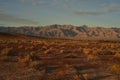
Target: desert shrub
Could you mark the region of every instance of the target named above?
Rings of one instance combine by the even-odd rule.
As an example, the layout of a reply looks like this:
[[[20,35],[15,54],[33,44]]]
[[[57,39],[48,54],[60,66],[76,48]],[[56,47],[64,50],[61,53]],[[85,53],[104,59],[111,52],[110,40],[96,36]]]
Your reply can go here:
[[[94,56],[92,55],[88,55],[87,58],[88,62],[89,61],[94,59]]]
[[[44,54],[50,54],[54,52],[50,49],[48,49],[44,51]]]
[[[77,54],[73,53],[70,53],[66,55],[65,58],[78,58],[79,56]]]
[[[39,61],[34,61],[30,63],[32,64],[28,65],[32,68],[33,68],[37,69],[39,64],[40,64]]]
[[[83,74],[84,79],[87,80],[88,80],[88,74],[86,73],[87,74]]]
[[[101,52],[100,51],[99,49],[93,49],[92,52],[93,55],[96,55]]]
[[[117,53],[113,56],[116,58],[120,58],[120,53]]]
[[[0,56],[8,56],[8,55],[12,49],[13,48],[3,48],[0,53]]]
[[[79,76],[78,75],[74,75],[72,79],[69,80],[81,80]]]
[[[89,55],[91,51],[89,48],[83,48],[83,52],[85,55]]]
[[[13,50],[12,49],[8,55],[9,56],[18,56],[19,54],[17,51]]]
[[[36,61],[40,58],[36,55],[35,54],[34,55],[32,51],[30,54],[25,55],[18,58],[18,61],[19,65],[24,66],[28,66],[32,63],[30,62],[33,62],[33,64],[37,63],[32,61]]]
[[[98,53],[101,55],[114,55],[114,53],[110,50],[102,50]]]
[[[49,49],[43,52],[45,53],[46,54],[47,54],[51,51]]]
[[[116,75],[118,80],[120,80],[120,64],[115,64],[111,67],[111,71]]]
[[[28,66],[32,60],[31,59],[30,55],[29,54],[21,58],[18,58],[18,62],[20,66]]]
[[[23,45],[19,45],[18,48],[19,49],[23,48]]]
[[[64,52],[64,50],[60,50],[60,53],[63,54]]]
[[[5,61],[6,62],[11,60],[11,58],[7,56],[2,56],[1,58],[0,56],[0,61]]]
[[[0,53],[0,61],[5,61],[6,62],[14,60],[10,57],[10,56],[12,48],[3,48]]]
[[[92,55],[88,55],[87,58],[88,61],[95,61],[99,59],[97,56]]]
[[[43,50],[47,50],[47,46],[46,45],[42,45],[41,48]]]

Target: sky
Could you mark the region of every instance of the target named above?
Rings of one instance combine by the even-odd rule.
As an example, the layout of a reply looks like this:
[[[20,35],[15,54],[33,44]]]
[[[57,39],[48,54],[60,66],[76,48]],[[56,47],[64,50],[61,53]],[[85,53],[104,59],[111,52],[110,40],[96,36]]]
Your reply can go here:
[[[57,24],[64,25],[73,25],[77,26],[86,25],[94,27],[95,26],[112,27],[116,27],[120,28],[120,0],[0,0],[0,26],[40,26]]]

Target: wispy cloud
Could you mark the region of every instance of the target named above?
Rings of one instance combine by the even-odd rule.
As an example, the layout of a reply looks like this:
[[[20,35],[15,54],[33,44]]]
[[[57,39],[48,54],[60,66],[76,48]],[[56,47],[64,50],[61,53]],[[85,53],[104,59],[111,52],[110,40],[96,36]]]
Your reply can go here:
[[[37,6],[44,5],[48,5],[48,3],[43,1],[32,1],[32,5]]]
[[[58,0],[52,0],[52,6],[58,6],[60,3]]]
[[[97,10],[93,8],[92,10],[82,9],[78,10],[74,10],[74,13],[78,15],[101,15],[115,12],[119,12],[120,11],[120,7],[119,4],[107,3],[106,4],[105,0],[49,0],[51,1],[45,0],[19,0],[23,3],[29,3],[33,5],[34,6],[50,6],[57,7],[58,9],[58,7],[71,10],[71,11],[76,8],[73,7],[76,5],[87,4],[85,5],[92,4],[90,5],[97,4],[98,4],[100,8],[100,4],[102,8],[98,10]]]
[[[110,13],[119,12],[120,12],[120,6],[116,4],[111,4],[107,6],[102,9],[98,10],[78,10],[74,11],[75,14],[82,15],[101,15]]]
[[[103,11],[91,10],[77,10],[79,11],[74,11],[75,14],[82,15],[99,15],[107,13]]]
[[[22,3],[25,3],[31,0],[18,0]]]
[[[28,4],[28,3],[34,6],[47,6],[60,7],[66,7],[72,2],[74,1],[70,0],[49,0],[51,1],[47,0],[19,0],[20,2],[24,4]]]
[[[44,0],[20,0],[21,3],[25,4],[29,3],[34,6],[40,6],[43,5],[41,6],[45,5],[49,5],[47,4],[49,3]]]
[[[0,24],[0,26],[4,26],[6,24]]]
[[[35,21],[30,20],[17,17],[13,15],[6,13],[0,13],[0,21],[4,22],[15,23],[21,24],[32,25],[38,25],[39,23]]]

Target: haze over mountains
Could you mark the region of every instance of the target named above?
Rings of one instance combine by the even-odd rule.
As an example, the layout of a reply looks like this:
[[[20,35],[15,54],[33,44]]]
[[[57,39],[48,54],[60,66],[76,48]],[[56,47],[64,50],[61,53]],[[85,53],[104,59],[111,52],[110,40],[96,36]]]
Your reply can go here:
[[[77,27],[79,26],[67,25],[59,25],[55,24],[55,25],[44,26],[38,27],[25,27],[27,26],[23,27],[7,27],[1,26],[0,28],[0,32],[15,34],[23,34],[33,36],[45,37],[50,38],[63,38],[78,39],[97,39],[102,40],[102,39],[106,40],[110,39],[108,40],[120,40],[120,28],[111,28],[95,27],[89,27],[85,25],[81,26]]]

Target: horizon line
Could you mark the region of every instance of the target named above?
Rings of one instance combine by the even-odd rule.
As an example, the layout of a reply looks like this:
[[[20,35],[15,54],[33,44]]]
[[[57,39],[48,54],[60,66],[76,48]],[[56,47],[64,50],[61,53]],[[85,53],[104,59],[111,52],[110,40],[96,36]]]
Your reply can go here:
[[[120,28],[120,27],[114,27],[116,26],[112,27],[114,26],[96,26],[98,25],[95,26],[91,25],[93,26],[84,24],[80,25],[68,24],[51,24],[47,25],[8,25],[10,26],[6,25],[0,25],[0,27],[44,27],[57,25],[61,26],[65,26],[65,25],[69,26],[80,27],[87,26],[85,27],[95,28],[99,27],[98,28],[100,27],[105,28]]]

